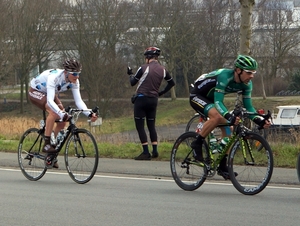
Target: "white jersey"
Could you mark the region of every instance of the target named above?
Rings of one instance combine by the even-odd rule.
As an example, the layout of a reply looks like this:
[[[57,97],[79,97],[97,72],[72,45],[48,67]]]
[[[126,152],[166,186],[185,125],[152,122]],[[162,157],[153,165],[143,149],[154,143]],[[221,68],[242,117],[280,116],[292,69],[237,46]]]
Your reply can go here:
[[[30,84],[31,88],[43,93],[47,94],[47,102],[48,106],[62,118],[65,114],[57,105],[54,101],[55,94],[66,91],[70,89],[72,90],[73,97],[76,105],[78,109],[87,109],[86,105],[83,101],[81,97],[80,90],[80,84],[78,78],[75,83],[71,83],[66,81],[65,77],[64,70],[60,69],[50,69],[43,72],[39,75],[31,80]],[[89,112],[83,112],[88,116]]]

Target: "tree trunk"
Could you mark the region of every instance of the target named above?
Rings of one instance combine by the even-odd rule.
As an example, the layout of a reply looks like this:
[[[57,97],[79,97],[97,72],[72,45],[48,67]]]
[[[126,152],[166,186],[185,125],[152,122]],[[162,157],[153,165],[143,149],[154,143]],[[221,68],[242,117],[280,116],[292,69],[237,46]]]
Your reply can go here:
[[[239,1],[241,5],[241,15],[240,34],[240,51],[239,49],[240,54],[250,55],[250,43],[252,30],[251,27],[252,27],[251,20],[252,13],[253,7],[255,3],[255,0],[239,0]]]
[[[263,76],[264,78],[263,74],[260,74],[262,87],[263,97],[264,100],[267,98],[266,95],[264,83],[264,81]]]

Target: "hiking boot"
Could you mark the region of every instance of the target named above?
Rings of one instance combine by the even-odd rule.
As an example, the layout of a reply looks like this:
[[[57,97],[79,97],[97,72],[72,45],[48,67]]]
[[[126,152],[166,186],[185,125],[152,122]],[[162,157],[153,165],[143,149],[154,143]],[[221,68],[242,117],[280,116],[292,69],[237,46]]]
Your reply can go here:
[[[46,144],[43,149],[43,152],[48,153],[56,153],[57,152],[54,147],[53,148],[50,144]]]
[[[150,153],[146,154],[142,153],[141,154],[133,159],[138,160],[151,160],[151,154]]]
[[[152,153],[152,158],[157,158],[159,155],[157,152],[156,153]]]
[[[193,150],[193,155],[195,159],[195,160],[203,162],[202,148],[202,144],[200,144],[196,141],[198,140],[196,140],[191,143],[191,147]]]

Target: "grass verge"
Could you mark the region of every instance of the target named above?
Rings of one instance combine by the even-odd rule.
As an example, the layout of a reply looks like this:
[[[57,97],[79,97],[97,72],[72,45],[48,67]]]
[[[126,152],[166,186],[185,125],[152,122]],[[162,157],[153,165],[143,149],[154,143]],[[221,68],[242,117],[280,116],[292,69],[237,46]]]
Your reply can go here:
[[[1,115],[0,120],[0,151],[17,153],[19,140],[24,131],[31,127],[37,127],[42,114],[38,109],[29,104],[25,106],[25,113],[20,114],[19,111],[18,103],[7,103],[0,106]],[[166,99],[160,100],[158,105],[156,122],[157,126],[166,126],[184,124],[193,116],[194,111],[190,106],[187,98],[174,101]],[[291,143],[287,141],[283,142],[279,138],[270,144],[274,153],[274,162],[276,167],[287,167],[294,168],[296,164],[296,160],[300,147],[299,142]],[[100,157],[115,158],[132,158],[141,153],[141,147],[140,143],[124,142],[121,141],[117,143],[113,142],[98,142]],[[125,110],[126,114],[119,117],[109,118],[103,119],[103,125],[94,132],[95,136],[100,136],[104,134],[113,134],[126,131],[135,130],[133,118],[133,106],[129,103]],[[265,100],[258,98],[253,98],[253,104],[257,109],[262,108],[274,111],[276,106],[280,105],[299,104],[299,97],[272,97]],[[165,161],[169,161],[170,153],[174,142],[159,142],[159,156],[157,160]],[[89,129],[86,117],[81,117],[77,123],[77,126]],[[231,95],[225,102],[229,109],[233,106],[235,97]],[[118,111],[118,109],[113,109],[110,111]],[[114,107],[118,106],[117,102]]]

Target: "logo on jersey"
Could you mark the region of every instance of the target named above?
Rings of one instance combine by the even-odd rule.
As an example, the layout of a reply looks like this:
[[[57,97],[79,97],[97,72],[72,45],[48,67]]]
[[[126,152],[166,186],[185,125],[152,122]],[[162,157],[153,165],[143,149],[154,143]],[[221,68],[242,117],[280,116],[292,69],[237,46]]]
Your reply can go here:
[[[29,95],[34,98],[37,99],[41,100],[41,99],[46,95],[42,93],[37,91],[32,91],[34,92],[29,92]]]
[[[207,106],[207,102],[203,101],[205,100],[199,99],[197,96],[192,99],[195,103],[199,105],[200,105],[203,109],[206,104]]]

